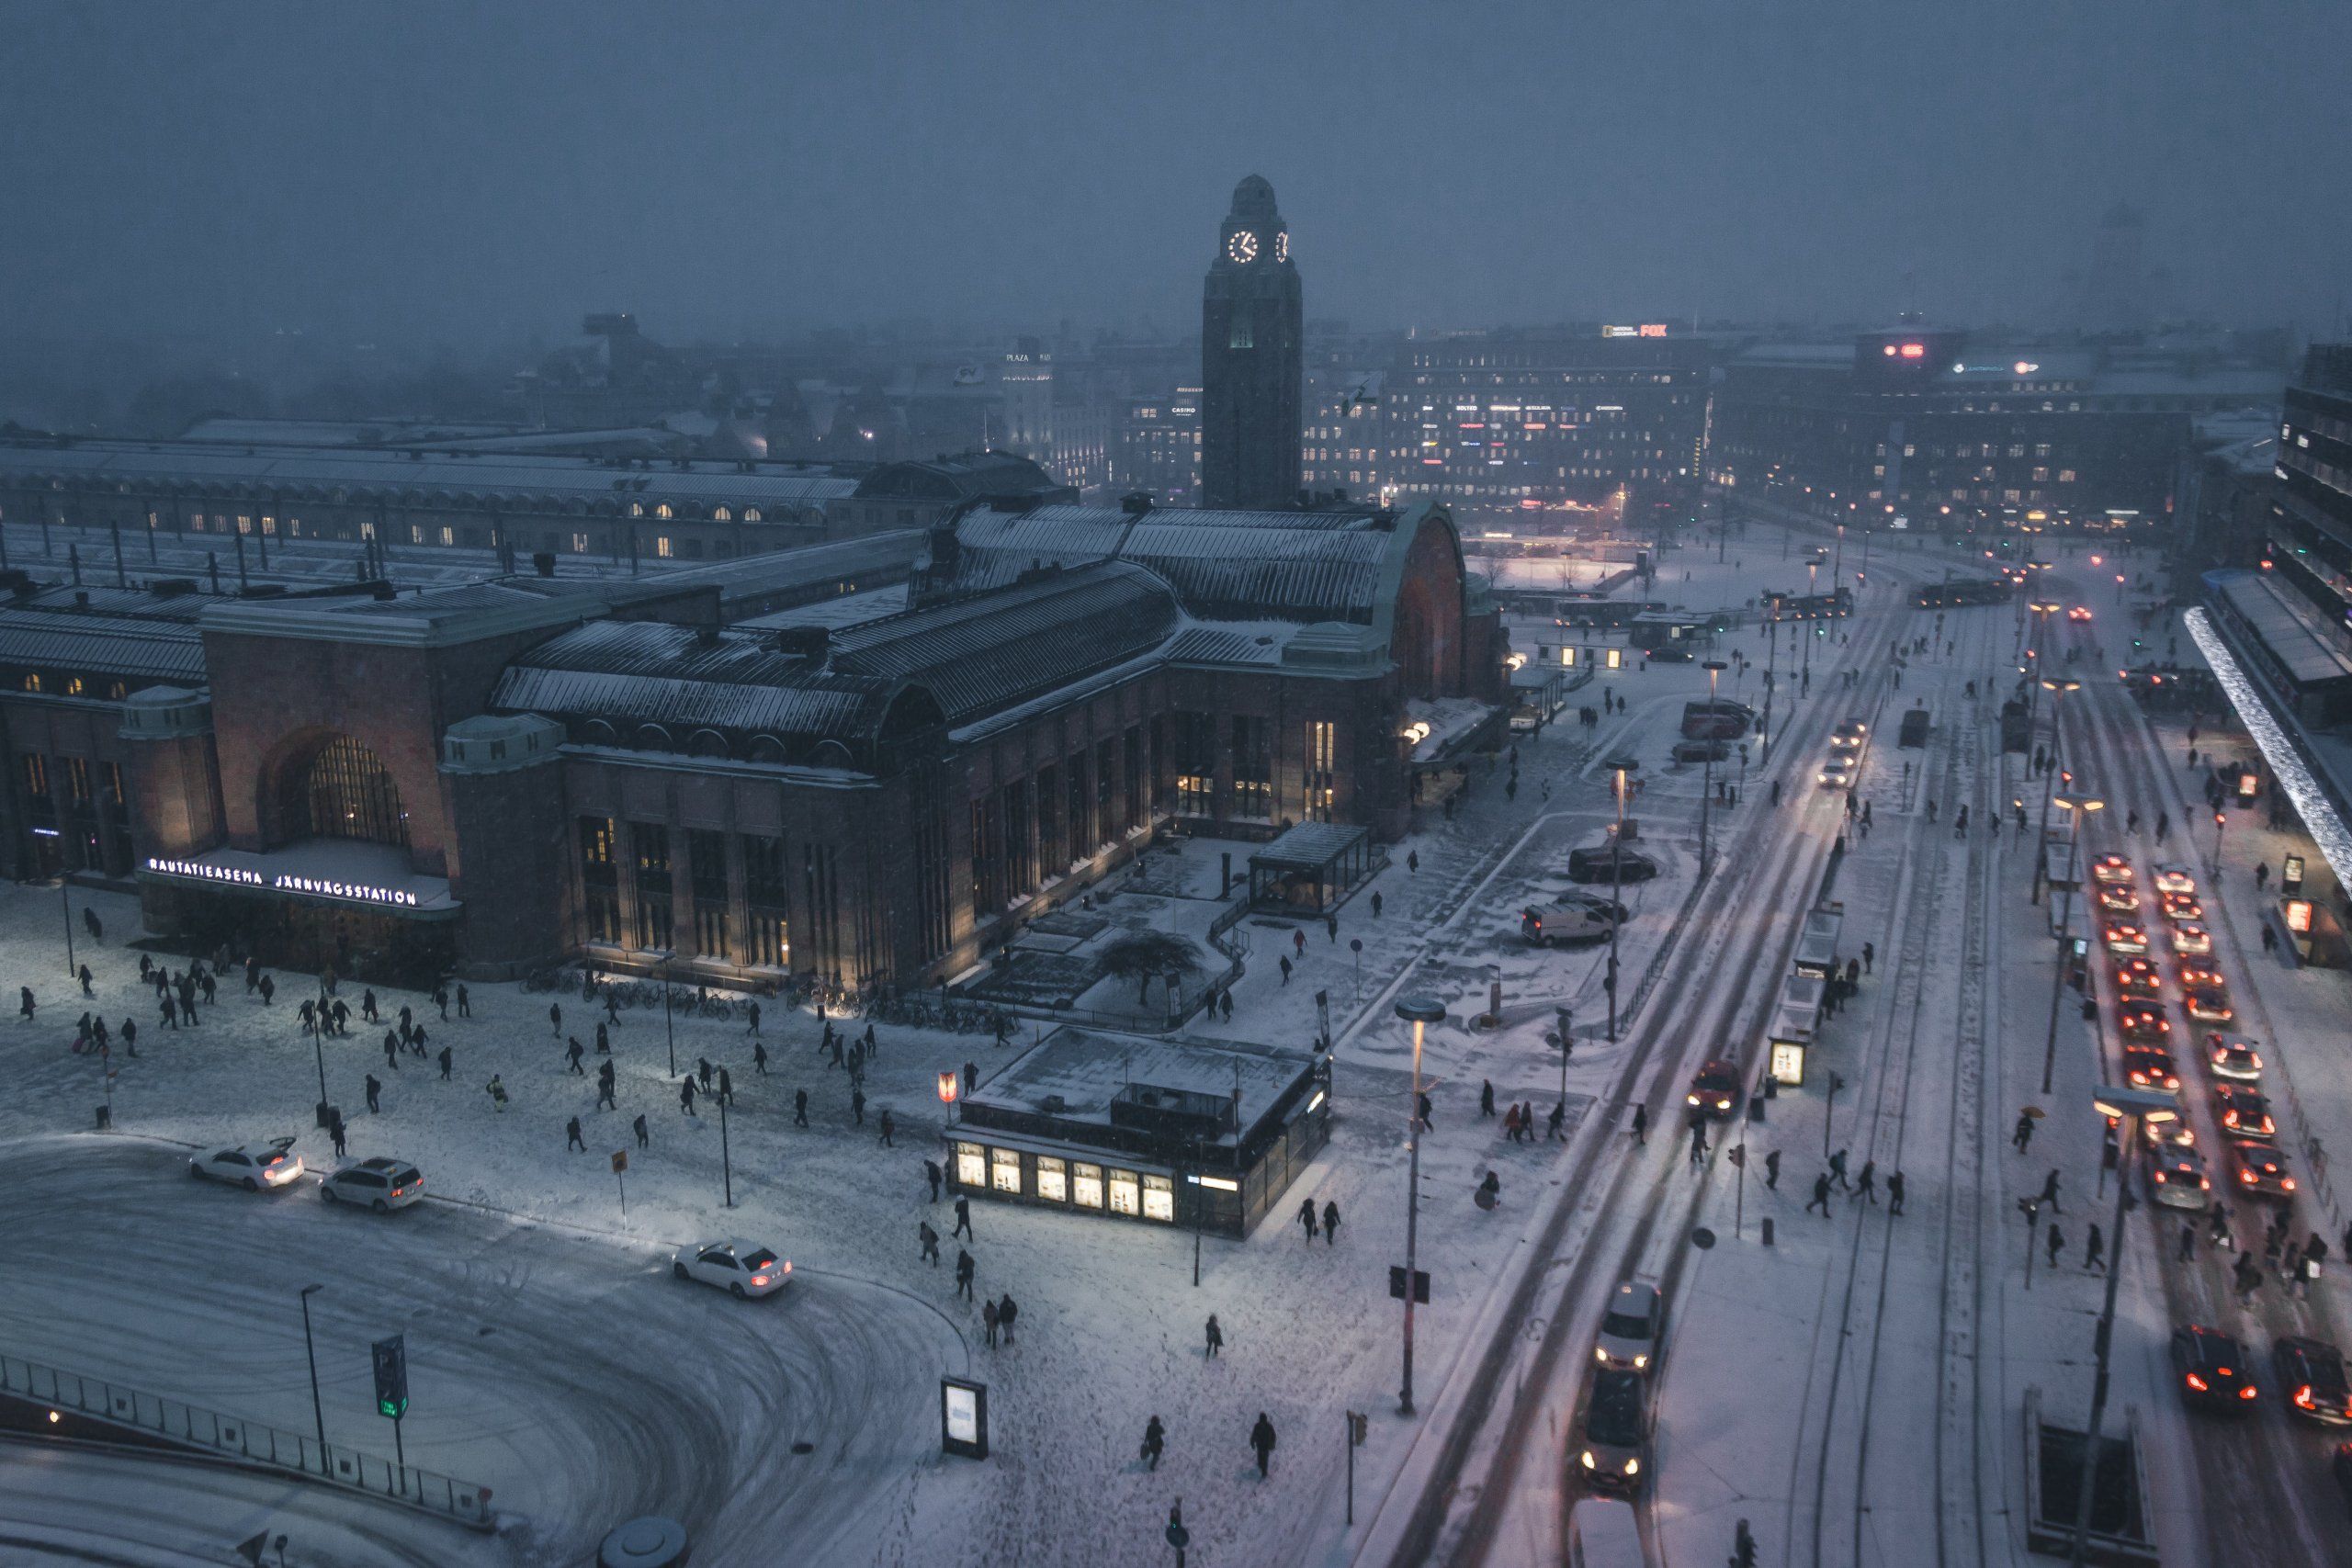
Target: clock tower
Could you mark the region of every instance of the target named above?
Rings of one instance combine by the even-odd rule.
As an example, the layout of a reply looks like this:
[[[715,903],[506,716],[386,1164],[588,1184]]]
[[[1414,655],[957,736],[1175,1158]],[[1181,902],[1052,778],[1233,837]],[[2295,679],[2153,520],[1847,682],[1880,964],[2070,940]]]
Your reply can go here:
[[[1301,282],[1291,254],[1289,236],[1269,182],[1253,174],[1237,186],[1204,284],[1203,316],[1202,470],[1204,507],[1249,509],[1286,508],[1295,503],[1301,478],[1303,343]]]

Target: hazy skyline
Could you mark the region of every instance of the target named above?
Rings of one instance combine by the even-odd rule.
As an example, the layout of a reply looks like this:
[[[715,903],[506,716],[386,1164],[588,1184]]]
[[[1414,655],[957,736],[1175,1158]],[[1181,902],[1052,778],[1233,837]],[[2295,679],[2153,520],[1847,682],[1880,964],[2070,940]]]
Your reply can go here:
[[[2168,311],[2324,333],[2339,317],[2352,214],[2332,173],[2352,164],[2342,92],[2352,48],[2352,7],[2163,0],[2120,8],[1904,6],[1434,6],[1360,0],[1338,6],[14,6],[0,334],[51,337],[195,330],[232,338],[284,330],[452,344],[569,335],[584,310],[629,309],[669,340],[914,318],[983,326],[1196,329],[1200,279],[1235,180],[1267,175],[1294,231],[1311,315],[1391,327],[1649,314],[1867,320],[1912,302],[1949,321],[2052,321],[2101,212],[2120,199],[2142,209]]]

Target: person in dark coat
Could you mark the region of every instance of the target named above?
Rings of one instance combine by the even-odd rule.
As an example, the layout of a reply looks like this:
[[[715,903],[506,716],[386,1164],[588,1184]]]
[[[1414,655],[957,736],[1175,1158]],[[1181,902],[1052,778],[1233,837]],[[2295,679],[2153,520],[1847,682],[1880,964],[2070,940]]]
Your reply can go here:
[[[2052,1213],[2062,1213],[2058,1201],[2060,1179],[2060,1171],[2053,1167],[2048,1174],[2039,1201],[2047,1205]]]
[[[437,1059],[440,1069],[440,1076],[444,1082],[451,1078],[452,1054],[451,1049],[445,1045],[438,1054]]]
[[[1322,1213],[1323,1227],[1327,1247],[1335,1246],[1337,1233],[1340,1224],[1340,1214],[1335,1201],[1326,1201]]]
[[[1480,1099],[1480,1115],[1486,1117],[1492,1117],[1496,1115],[1494,1089],[1490,1080],[1482,1080]]]
[[[1645,1136],[1647,1122],[1646,1105],[1637,1103],[1634,1108],[1632,1126],[1633,1135],[1638,1145],[1645,1145]]]
[[[608,1025],[600,1021],[595,1028],[595,1051],[601,1055],[610,1055],[609,1032]]]
[[[1317,1235],[1317,1224],[1316,1206],[1313,1199],[1309,1197],[1302,1201],[1299,1214],[1299,1221],[1303,1229],[1305,1241],[1310,1245]]]
[[[551,1032],[558,1037],[561,1037],[561,1010],[560,1003],[551,1003],[548,1013],[551,1025]],[[403,1007],[402,1012],[404,1019],[409,1010]]]
[[[650,1148],[650,1130],[645,1116],[640,1113],[634,1118],[632,1125],[636,1136],[637,1145],[639,1149]]]
[[[863,1127],[865,1098],[862,1088],[854,1088],[851,1101],[855,1124]]]
[[[753,1056],[755,1073],[760,1076],[766,1076],[767,1072],[768,1053],[763,1043],[755,1040]]]
[[[1811,1212],[1817,1207],[1826,1218],[1831,1217],[1828,1201],[1831,1189],[1828,1176],[1825,1173],[1816,1177],[1811,1200],[1805,1206],[1805,1212]]]
[[[582,1133],[582,1125],[580,1120],[575,1116],[569,1120],[567,1126],[568,1150],[575,1148],[585,1153],[585,1146]]]
[[[941,1239],[937,1232],[926,1221],[919,1222],[918,1234],[920,1248],[919,1258],[928,1260],[934,1268],[940,1261],[939,1243]]]
[[[924,1163],[926,1176],[930,1190],[930,1202],[937,1203],[941,1195],[944,1175],[942,1168],[936,1160],[926,1159]]]
[[[264,974],[259,982],[258,988],[266,1006],[273,1005],[273,999],[276,987],[274,977]]]
[[[569,1040],[566,1055],[571,1073],[576,1076],[585,1076],[582,1061],[584,1055],[584,1046],[575,1036]]]
[[[718,1072],[718,1091],[721,1102],[732,1106],[735,1102],[731,1081],[731,1076],[727,1068],[721,1066]]]
[[[1139,1455],[1147,1463],[1148,1469],[1155,1471],[1163,1452],[1165,1440],[1165,1429],[1159,1416],[1154,1413],[1148,1419],[1142,1442]]]
[[[1012,1342],[1014,1326],[1019,1310],[1016,1303],[1007,1292],[1000,1300],[997,1307],[999,1323],[1004,1343],[1009,1345]]]
[[[598,1094],[596,1102],[599,1107],[616,1110],[616,1077],[613,1064],[609,1060],[600,1066],[598,1079]]]
[[[968,1239],[976,1240],[976,1235],[972,1230],[968,1198],[960,1195],[954,1204],[956,1222],[951,1234]]]
[[[683,1076],[680,1079],[680,1091],[679,1098],[682,1113],[692,1115],[695,1111],[695,1081],[691,1076]]]
[[[1250,1442],[1256,1458],[1261,1480],[1269,1477],[1271,1456],[1277,1443],[1275,1431],[1266,1413],[1261,1411],[1250,1431]]]
[[[27,1021],[32,1021],[35,1015],[35,997],[29,987],[20,987],[20,1018]]]
[[[959,1247],[958,1259],[956,1268],[956,1293],[968,1301],[973,1299],[973,1281],[977,1265],[968,1251]]]
[[[469,994],[467,986],[460,982],[456,988],[456,997],[459,1017],[470,1017],[470,1006]]]
[[[879,1142],[882,1146],[895,1147],[894,1139],[895,1124],[891,1111],[886,1109],[880,1113],[879,1123]]]
[[[982,1304],[982,1315],[984,1324],[986,1343],[990,1349],[998,1347],[1000,1337],[1000,1314],[997,1303],[993,1300]]]
[[[1890,1217],[1899,1216],[1904,1213],[1905,1194],[1905,1179],[1901,1171],[1897,1170],[1890,1175],[1887,1185]]]
[[[329,1127],[330,1135],[336,1156],[342,1158],[346,1153],[346,1125],[339,1111],[334,1115]]]
[[[794,1124],[806,1129],[809,1124],[808,1117],[808,1094],[804,1088],[795,1090],[795,1107]]]
[[[1216,1316],[1213,1313],[1207,1316],[1205,1326],[1205,1356],[1212,1359],[1219,1357],[1224,1344],[1224,1337]]]
[[[380,1110],[379,1101],[381,1083],[370,1073],[365,1077],[365,1097],[368,1111],[372,1113],[379,1113]]]

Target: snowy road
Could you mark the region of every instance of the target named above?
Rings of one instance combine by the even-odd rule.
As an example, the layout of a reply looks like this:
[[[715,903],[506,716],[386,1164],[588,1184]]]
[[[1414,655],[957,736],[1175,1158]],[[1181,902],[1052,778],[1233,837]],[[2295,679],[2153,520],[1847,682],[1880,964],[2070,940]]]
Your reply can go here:
[[[349,1555],[304,1561],[577,1562],[614,1522],[647,1511],[678,1517],[714,1562],[746,1549],[871,1560],[935,1450],[934,1377],[964,1363],[960,1338],[932,1307],[885,1288],[803,1271],[783,1296],[748,1303],[671,1280],[664,1254],[457,1205],[433,1204],[380,1218],[325,1205],[308,1182],[277,1196],[253,1196],[187,1179],[183,1151],[150,1142],[75,1136],[17,1141],[0,1153],[0,1224],[17,1255],[44,1261],[0,1279],[0,1342],[15,1353],[300,1430],[311,1424],[297,1289],[315,1280],[326,1287],[311,1299],[329,1441],[390,1452],[391,1433],[373,1411],[368,1342],[396,1331],[407,1335],[413,1404],[404,1427],[409,1461],[492,1486],[504,1551],[482,1557],[479,1537],[355,1501],[289,1503],[288,1533],[309,1518],[351,1516]],[[196,1490],[266,1509],[274,1486],[242,1480],[226,1490],[209,1470]],[[8,1495],[46,1492],[6,1463]],[[139,1516],[160,1523],[181,1516],[161,1500]]]

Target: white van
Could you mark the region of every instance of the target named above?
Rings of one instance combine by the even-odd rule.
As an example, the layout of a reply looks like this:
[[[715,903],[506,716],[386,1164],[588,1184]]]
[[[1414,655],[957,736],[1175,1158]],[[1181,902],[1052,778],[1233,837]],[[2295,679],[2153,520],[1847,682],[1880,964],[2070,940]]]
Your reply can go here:
[[[1579,901],[1563,901],[1532,906],[1522,909],[1521,934],[1531,944],[1541,945],[1599,940],[1608,938],[1614,922],[1609,912],[1599,906]]]
[[[1646,1568],[1634,1506],[1623,1499],[1588,1495],[1576,1501],[1569,1520],[1568,1568]]]

